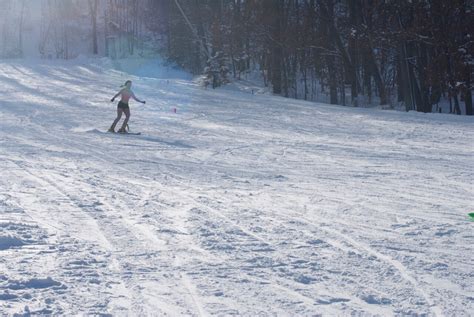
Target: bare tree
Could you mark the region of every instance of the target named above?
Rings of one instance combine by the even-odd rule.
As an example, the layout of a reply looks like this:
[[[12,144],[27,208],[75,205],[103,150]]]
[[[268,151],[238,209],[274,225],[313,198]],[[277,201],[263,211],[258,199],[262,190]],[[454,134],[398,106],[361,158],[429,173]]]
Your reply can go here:
[[[25,0],[22,0],[21,3],[21,7],[19,21],[19,45],[18,43],[19,48],[19,52],[22,57],[23,55],[23,29],[24,23],[25,5]]]
[[[92,29],[92,36],[93,50],[93,54],[98,54],[98,34],[97,27],[98,7],[98,0],[88,0],[90,16],[91,17]]]

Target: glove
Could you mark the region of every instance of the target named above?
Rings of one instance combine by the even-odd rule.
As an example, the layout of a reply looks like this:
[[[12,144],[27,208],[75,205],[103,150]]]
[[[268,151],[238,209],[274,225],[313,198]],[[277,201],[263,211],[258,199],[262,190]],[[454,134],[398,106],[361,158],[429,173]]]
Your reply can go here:
[[[113,98],[112,97],[111,102],[114,102],[115,99]]]
[[[141,102],[144,104],[146,104],[146,101]]]

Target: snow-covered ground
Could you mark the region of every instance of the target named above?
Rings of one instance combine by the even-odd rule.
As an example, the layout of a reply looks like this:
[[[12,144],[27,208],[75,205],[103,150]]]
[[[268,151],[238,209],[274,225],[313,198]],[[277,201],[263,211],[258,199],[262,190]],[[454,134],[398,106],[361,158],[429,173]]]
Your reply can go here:
[[[427,315],[466,316],[474,314],[474,224],[467,219],[467,212],[473,212],[474,119],[462,116],[410,113],[350,108],[311,103],[239,91],[237,86],[207,91],[185,78],[138,78],[99,64],[0,62],[0,302],[0,315],[19,313],[66,315],[76,314],[151,315],[218,315],[277,316],[314,315]],[[147,105],[132,104],[131,130],[143,132],[141,136],[105,134],[114,117],[116,105],[108,101],[126,79],[133,79],[136,96],[147,101]]]

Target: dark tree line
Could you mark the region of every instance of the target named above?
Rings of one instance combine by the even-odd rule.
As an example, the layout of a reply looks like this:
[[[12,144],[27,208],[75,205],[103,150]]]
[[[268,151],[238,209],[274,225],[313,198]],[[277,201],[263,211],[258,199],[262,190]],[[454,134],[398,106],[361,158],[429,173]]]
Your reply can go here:
[[[40,55],[47,58],[75,58],[79,47],[90,47],[90,53],[106,55],[113,58],[123,58],[131,55],[160,53],[194,74],[205,74],[205,83],[216,87],[234,78],[239,79],[259,71],[264,82],[275,93],[286,97],[356,106],[377,103],[388,106],[402,106],[407,110],[429,112],[441,110],[438,106],[449,101],[449,113],[473,115],[472,99],[474,6],[471,0],[174,0],[0,0],[0,57],[24,57],[24,30],[36,28],[24,18],[41,13],[39,48]]]
[[[383,105],[403,104],[406,109],[424,112],[438,111],[436,107],[442,97],[449,100],[451,113],[461,113],[462,101],[467,115],[472,115],[471,78],[473,74],[473,58],[471,54],[474,41],[472,31],[474,23],[473,4],[466,0],[426,0],[422,1],[384,0],[198,0],[151,0],[146,4],[150,7],[148,21],[149,29],[166,37],[166,52],[167,56],[195,74],[205,71],[218,82],[213,84],[218,86],[228,73],[221,71],[225,66],[236,79],[249,71],[259,69],[266,84],[271,84],[274,93],[289,97],[316,101],[327,94],[330,103],[357,106],[366,103],[378,102]]]

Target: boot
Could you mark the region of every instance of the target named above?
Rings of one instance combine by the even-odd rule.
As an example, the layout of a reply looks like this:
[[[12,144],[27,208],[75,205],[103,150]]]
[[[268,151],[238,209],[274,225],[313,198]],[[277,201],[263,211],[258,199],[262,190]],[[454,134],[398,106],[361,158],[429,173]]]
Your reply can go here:
[[[116,122],[114,121],[110,128],[109,127],[108,132],[115,133],[115,130]]]
[[[123,127],[121,128],[116,132],[121,133],[127,133],[126,129]]]

